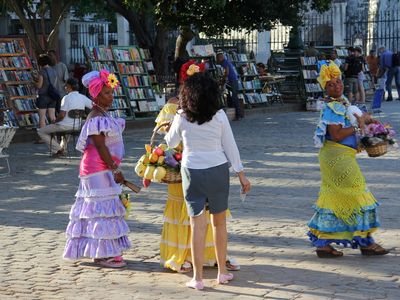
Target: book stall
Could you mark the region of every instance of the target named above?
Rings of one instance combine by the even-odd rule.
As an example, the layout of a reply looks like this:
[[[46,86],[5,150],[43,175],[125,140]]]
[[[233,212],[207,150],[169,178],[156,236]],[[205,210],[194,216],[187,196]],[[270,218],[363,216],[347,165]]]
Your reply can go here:
[[[37,127],[39,120],[38,111],[34,101],[37,97],[37,92],[32,82],[32,74],[33,70],[31,61],[27,52],[23,39],[18,39],[0,38],[0,112],[2,121],[1,124],[10,127],[28,127],[32,128]]]
[[[97,70],[106,69],[115,74],[120,82],[120,86],[114,92],[114,101],[110,110],[112,115],[125,118],[137,118],[155,115],[159,110],[165,101],[165,97],[162,93],[155,74],[154,69],[149,50],[140,48],[135,46],[99,46],[97,47],[84,47],[85,56],[92,70]]]
[[[282,80],[282,76],[275,77],[271,75],[261,77],[258,73],[255,60],[249,58],[247,54],[238,52],[230,48],[225,54],[227,59],[234,65],[238,75],[238,97],[242,104],[248,108],[271,104],[276,102],[283,103],[280,91],[279,90],[279,85]],[[218,82],[220,80],[223,74],[223,68],[216,63],[213,45],[193,45],[189,55],[195,59],[206,63],[207,69]],[[223,92],[224,96],[221,102],[227,107],[227,100],[229,92],[223,86]]]

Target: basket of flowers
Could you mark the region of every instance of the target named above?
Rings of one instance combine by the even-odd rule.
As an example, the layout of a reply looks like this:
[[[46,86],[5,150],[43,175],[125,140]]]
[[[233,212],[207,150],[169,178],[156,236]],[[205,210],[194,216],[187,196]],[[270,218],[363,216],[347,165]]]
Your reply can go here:
[[[148,187],[152,181],[169,184],[172,183],[181,183],[182,179],[180,171],[180,162],[182,158],[182,144],[175,148],[170,148],[165,144],[162,143],[155,147],[155,139],[157,131],[164,126],[169,126],[169,123],[162,124],[154,130],[150,140],[150,144],[146,144],[145,147],[146,153],[142,155],[136,164],[135,171],[137,175],[143,178],[143,186]]]
[[[365,126],[364,133],[365,134],[361,139],[361,143],[367,152],[369,157],[378,157],[383,155],[387,153],[388,149],[388,145],[392,145],[395,144],[394,135],[395,137],[395,132],[389,124],[382,124],[381,122],[374,120],[375,121]]]

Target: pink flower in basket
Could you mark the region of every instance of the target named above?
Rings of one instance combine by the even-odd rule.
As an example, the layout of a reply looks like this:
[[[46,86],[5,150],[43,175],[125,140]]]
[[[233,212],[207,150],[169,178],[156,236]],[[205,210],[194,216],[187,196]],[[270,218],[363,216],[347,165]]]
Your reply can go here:
[[[364,146],[369,146],[377,144],[381,142],[386,141],[390,143],[388,144],[393,144],[396,142],[393,138],[396,133],[392,128],[389,123],[384,125],[378,121],[374,121],[376,122],[366,125],[365,130],[365,136],[361,138],[361,141]]]

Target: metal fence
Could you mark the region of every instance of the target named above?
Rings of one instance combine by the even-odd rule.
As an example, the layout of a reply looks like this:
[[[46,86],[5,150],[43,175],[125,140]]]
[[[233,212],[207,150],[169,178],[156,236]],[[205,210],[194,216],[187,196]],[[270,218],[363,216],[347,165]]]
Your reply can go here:
[[[93,47],[103,45],[118,45],[118,36],[116,32],[109,32],[109,23],[105,22],[101,22],[97,23],[93,22],[71,22],[70,27],[70,59],[71,59],[70,63],[84,63],[85,59],[83,51],[83,46],[88,46]]]
[[[230,33],[218,36],[213,37],[209,37],[202,35],[198,38],[196,38],[195,44],[199,45],[206,44],[213,44],[214,48],[217,49],[219,48],[227,50],[231,49],[237,51],[240,53],[253,54],[253,55],[257,52],[258,38],[258,31],[247,31],[243,30],[241,31],[231,31]]]
[[[333,11],[331,10],[324,13],[310,12],[305,14],[303,18],[303,23],[300,29],[301,34],[303,42],[308,45],[311,41],[315,42],[316,46],[333,46]],[[279,24],[275,26],[275,28],[271,30],[271,35],[270,46],[272,51],[277,52],[282,52],[287,45],[289,41],[291,26],[286,26]]]
[[[376,49],[380,46],[384,46],[393,51],[400,51],[400,14],[399,10],[391,11],[379,11],[372,13],[366,9],[362,9],[355,15],[358,17],[350,18],[346,23],[346,44],[362,46],[367,52],[372,49]]]

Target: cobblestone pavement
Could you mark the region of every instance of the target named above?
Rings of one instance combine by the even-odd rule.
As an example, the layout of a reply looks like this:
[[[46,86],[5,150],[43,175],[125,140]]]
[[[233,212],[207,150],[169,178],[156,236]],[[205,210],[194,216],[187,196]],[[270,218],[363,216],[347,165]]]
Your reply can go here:
[[[383,257],[362,257],[358,250],[344,249],[344,258],[329,260],[318,259],[306,237],[306,224],[312,213],[311,207],[317,196],[320,176],[316,150],[312,144],[312,136],[318,113],[297,112],[252,116],[238,123],[233,122],[233,128],[248,175],[253,185],[253,190],[244,203],[240,203],[238,179],[232,178],[230,205],[234,219],[229,222],[229,253],[240,262],[242,269],[235,273],[235,280],[228,285],[215,285],[216,269],[207,268],[205,274],[206,289],[202,292],[186,289],[183,284],[190,278],[190,274],[178,274],[163,270],[159,265],[159,243],[162,224],[162,213],[166,195],[166,186],[154,184],[134,199],[132,214],[129,223],[133,248],[124,255],[129,264],[125,270],[102,269],[91,265],[89,261],[72,262],[61,260],[65,240],[64,231],[68,221],[68,214],[78,184],[77,169],[79,158],[51,159],[44,145],[13,144],[10,148],[13,175],[0,180],[0,299],[235,299],[400,299],[400,246],[399,152],[393,152],[375,160],[361,153],[359,161],[370,188],[381,203],[382,228],[375,236],[378,242],[391,249],[391,253]],[[139,182],[133,172],[134,162],[143,153],[143,145],[150,137],[150,129],[125,131],[127,155],[123,168],[128,179]],[[400,130],[400,101],[384,104],[382,118]]]

